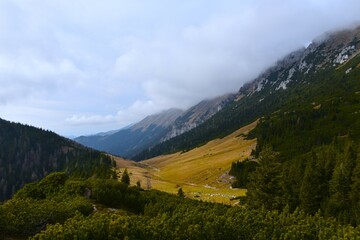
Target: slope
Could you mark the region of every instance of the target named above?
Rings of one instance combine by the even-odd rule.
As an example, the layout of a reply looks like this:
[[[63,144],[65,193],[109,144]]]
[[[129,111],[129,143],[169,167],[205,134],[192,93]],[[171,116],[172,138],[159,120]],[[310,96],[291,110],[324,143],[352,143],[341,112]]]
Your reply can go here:
[[[326,216],[333,216],[343,223],[355,225],[360,224],[360,212],[359,208],[360,192],[360,118],[359,114],[360,104],[360,55],[355,55],[352,59],[331,70],[326,74],[318,75],[317,84],[298,95],[294,94],[293,100],[277,111],[263,118],[259,123],[257,128],[250,134],[258,139],[258,144],[254,156],[265,160],[264,164],[260,162],[250,184],[247,187],[249,195],[247,201],[250,206],[254,208],[265,206],[269,209],[281,209],[286,205],[291,212],[298,208],[310,214],[314,214],[319,211]],[[264,172],[270,172],[276,181],[270,182],[262,176]],[[266,159],[272,159],[274,164],[266,165]],[[268,146],[277,154],[269,154]],[[259,191],[259,189],[271,189],[271,191]]]
[[[244,127],[221,139],[216,139],[200,147],[184,153],[180,152],[168,155],[161,156],[138,163],[123,160],[119,158],[115,159],[120,169],[128,168],[133,185],[139,180],[142,186],[146,188],[151,186],[152,188],[171,193],[177,193],[180,186],[188,197],[209,201],[213,201],[227,203],[231,203],[230,199],[246,193],[241,189],[231,189],[232,178],[228,174],[232,162],[246,159],[257,144],[255,139],[247,140],[244,137],[256,126],[257,121]]]
[[[39,180],[51,172],[60,170],[65,171],[76,177],[88,177],[96,175],[106,177],[111,174],[112,161],[109,157],[99,152],[84,147],[68,139],[62,137],[52,132],[25,125],[14,123],[0,119],[0,201],[10,198],[16,191],[27,183]]]

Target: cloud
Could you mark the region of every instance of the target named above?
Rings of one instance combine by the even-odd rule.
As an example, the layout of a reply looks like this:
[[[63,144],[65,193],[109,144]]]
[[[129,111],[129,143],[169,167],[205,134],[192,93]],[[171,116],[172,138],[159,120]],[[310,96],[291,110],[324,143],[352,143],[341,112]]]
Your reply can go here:
[[[67,122],[74,125],[94,124],[115,123],[114,122],[117,120],[115,116],[109,115],[104,116],[98,115],[86,116],[74,115],[71,117],[66,119],[66,123]]]
[[[84,126],[85,125],[89,125],[100,124],[104,125],[109,124],[115,124],[128,125],[128,124],[138,120],[144,116],[154,114],[154,112],[158,112],[163,109],[157,105],[152,101],[137,101],[126,109],[120,110],[114,115],[109,114],[107,115],[99,115],[95,114],[79,115],[75,114],[65,120],[68,123],[75,126],[80,125]]]
[[[50,62],[40,58],[38,58],[30,53],[25,53],[19,56],[11,56],[0,55],[0,85],[2,86],[0,90],[0,104],[6,104],[7,102],[26,97],[30,95],[36,96],[41,92],[52,92],[67,88],[67,87],[76,85],[78,81],[82,78],[83,73],[77,68],[71,60],[67,59],[60,59],[55,62]]]
[[[82,134],[119,128],[153,113],[172,107],[186,108],[205,98],[209,98],[229,92],[235,92],[247,81],[251,80],[277,60],[291,51],[308,44],[315,37],[328,30],[341,28],[360,20],[360,2],[356,0],[324,0],[286,1],[280,0],[234,1],[171,1],[155,0],[123,1],[115,0],[43,1],[5,0],[0,2],[0,105],[6,106],[6,111],[0,108],[0,116],[50,128],[65,134]],[[15,109],[28,107],[42,109],[32,116],[30,111],[21,116]],[[57,102],[56,106],[46,103],[50,101]],[[44,116],[48,112],[57,117]]]
[[[290,52],[305,45],[313,38],[324,31],[333,28],[342,27],[355,19],[359,19],[355,9],[359,10],[359,3],[351,1],[341,4],[335,1],[326,2],[326,4],[320,1],[307,1],[299,3],[294,1],[271,1],[258,1],[254,4],[249,2],[239,6],[235,14],[221,14],[211,18],[200,25],[189,25],[170,35],[160,35],[150,40],[136,38],[126,47],[127,51],[123,53],[117,58],[114,68],[114,75],[118,78],[141,83],[141,88],[149,99],[165,108],[173,106],[188,107],[202,99],[238,90],[245,82],[253,79],[262,71]]]

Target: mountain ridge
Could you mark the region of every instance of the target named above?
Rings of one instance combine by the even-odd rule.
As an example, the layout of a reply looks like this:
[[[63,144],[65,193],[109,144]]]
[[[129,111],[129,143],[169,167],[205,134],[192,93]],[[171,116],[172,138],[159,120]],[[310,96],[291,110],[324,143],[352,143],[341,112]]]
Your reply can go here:
[[[184,111],[179,109],[170,109],[148,116],[126,129],[122,129],[112,134],[102,135],[97,134],[89,136],[83,136],[73,139],[76,141],[89,147],[127,158],[131,158],[142,151],[151,148],[157,144],[182,134],[200,125],[209,118],[219,111],[234,98],[234,94],[227,94],[210,99],[204,100]]]
[[[324,84],[319,82],[327,74],[345,64],[355,57],[359,55],[360,43],[360,26],[350,30],[346,30],[329,34],[327,38],[324,38],[320,41],[315,41],[306,48],[300,49],[289,54],[265,71],[252,81],[243,85],[235,96],[235,100],[231,102],[219,112],[197,127],[181,135],[159,144],[151,149],[146,150],[134,157],[137,160],[142,160],[167,153],[172,153],[178,151],[186,151],[198,146],[202,145],[215,138],[220,138],[253,121],[258,118],[276,111],[289,102],[298,99],[303,99],[297,94],[315,82],[315,84]],[[342,73],[346,74],[352,71],[349,67]]]

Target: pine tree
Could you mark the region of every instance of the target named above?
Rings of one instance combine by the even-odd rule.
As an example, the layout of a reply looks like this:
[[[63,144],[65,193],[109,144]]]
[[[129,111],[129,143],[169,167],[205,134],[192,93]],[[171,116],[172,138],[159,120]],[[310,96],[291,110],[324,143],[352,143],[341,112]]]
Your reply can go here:
[[[352,179],[352,172],[356,165],[356,155],[351,146],[347,146],[343,154],[339,154],[337,158],[337,164],[336,164],[332,178],[330,182],[330,195],[328,211],[334,216],[341,217],[344,222],[348,222],[350,207],[351,206],[350,195]]]
[[[267,209],[282,209],[284,203],[283,199],[284,193],[283,189],[282,172],[281,164],[277,161],[277,156],[270,147],[265,147],[260,154],[258,161],[258,165],[255,171],[251,174],[250,178],[250,182],[248,186],[247,198],[249,206],[253,208],[259,208],[263,206]]]
[[[300,206],[305,212],[313,214],[319,210],[321,202],[321,197],[320,184],[321,186],[320,180],[319,171],[316,164],[317,160],[317,157],[315,153],[311,153],[313,154],[308,158],[305,170],[304,176],[300,190]]]
[[[352,178],[352,182],[350,196],[351,201],[353,210],[352,209],[353,214],[353,218],[355,222],[355,224],[360,225],[360,155],[358,155],[356,161],[356,166],[353,171]]]
[[[184,192],[181,187],[180,187],[178,191],[178,196],[182,198],[186,197],[185,196]]]
[[[122,176],[121,181],[121,182],[126,184],[129,185],[130,185],[130,179],[127,169],[125,169]]]

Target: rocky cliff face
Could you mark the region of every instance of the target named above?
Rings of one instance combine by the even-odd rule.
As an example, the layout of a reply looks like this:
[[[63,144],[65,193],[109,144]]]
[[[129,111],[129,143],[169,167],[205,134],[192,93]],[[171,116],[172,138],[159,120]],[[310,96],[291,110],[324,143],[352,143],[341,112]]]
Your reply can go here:
[[[172,125],[175,121],[184,111],[183,111],[179,109],[170,109],[157,114],[151,115],[144,118],[144,119],[130,127],[130,130],[134,131],[139,129],[143,132],[144,132],[149,129],[150,126],[154,126],[159,127],[166,128]]]
[[[234,94],[228,94],[211,99],[202,101],[196,105],[187,110],[178,117],[175,121],[170,127],[169,131],[166,135],[162,140],[163,141],[167,140],[182,134],[198,126],[210,118],[215,114],[221,110],[225,105],[234,100]]]
[[[306,75],[310,75],[313,73],[328,67],[337,67],[343,64],[355,56],[360,53],[360,27],[357,28],[333,33],[327,33],[316,39],[306,48],[300,49],[290,54],[263,73],[253,81],[244,85],[237,94],[236,99],[238,100],[245,96],[250,96],[257,92],[265,91],[269,91],[270,94],[280,90],[285,90],[289,87],[297,82],[301,79],[305,83],[307,80]],[[351,69],[346,70],[351,72]]]

